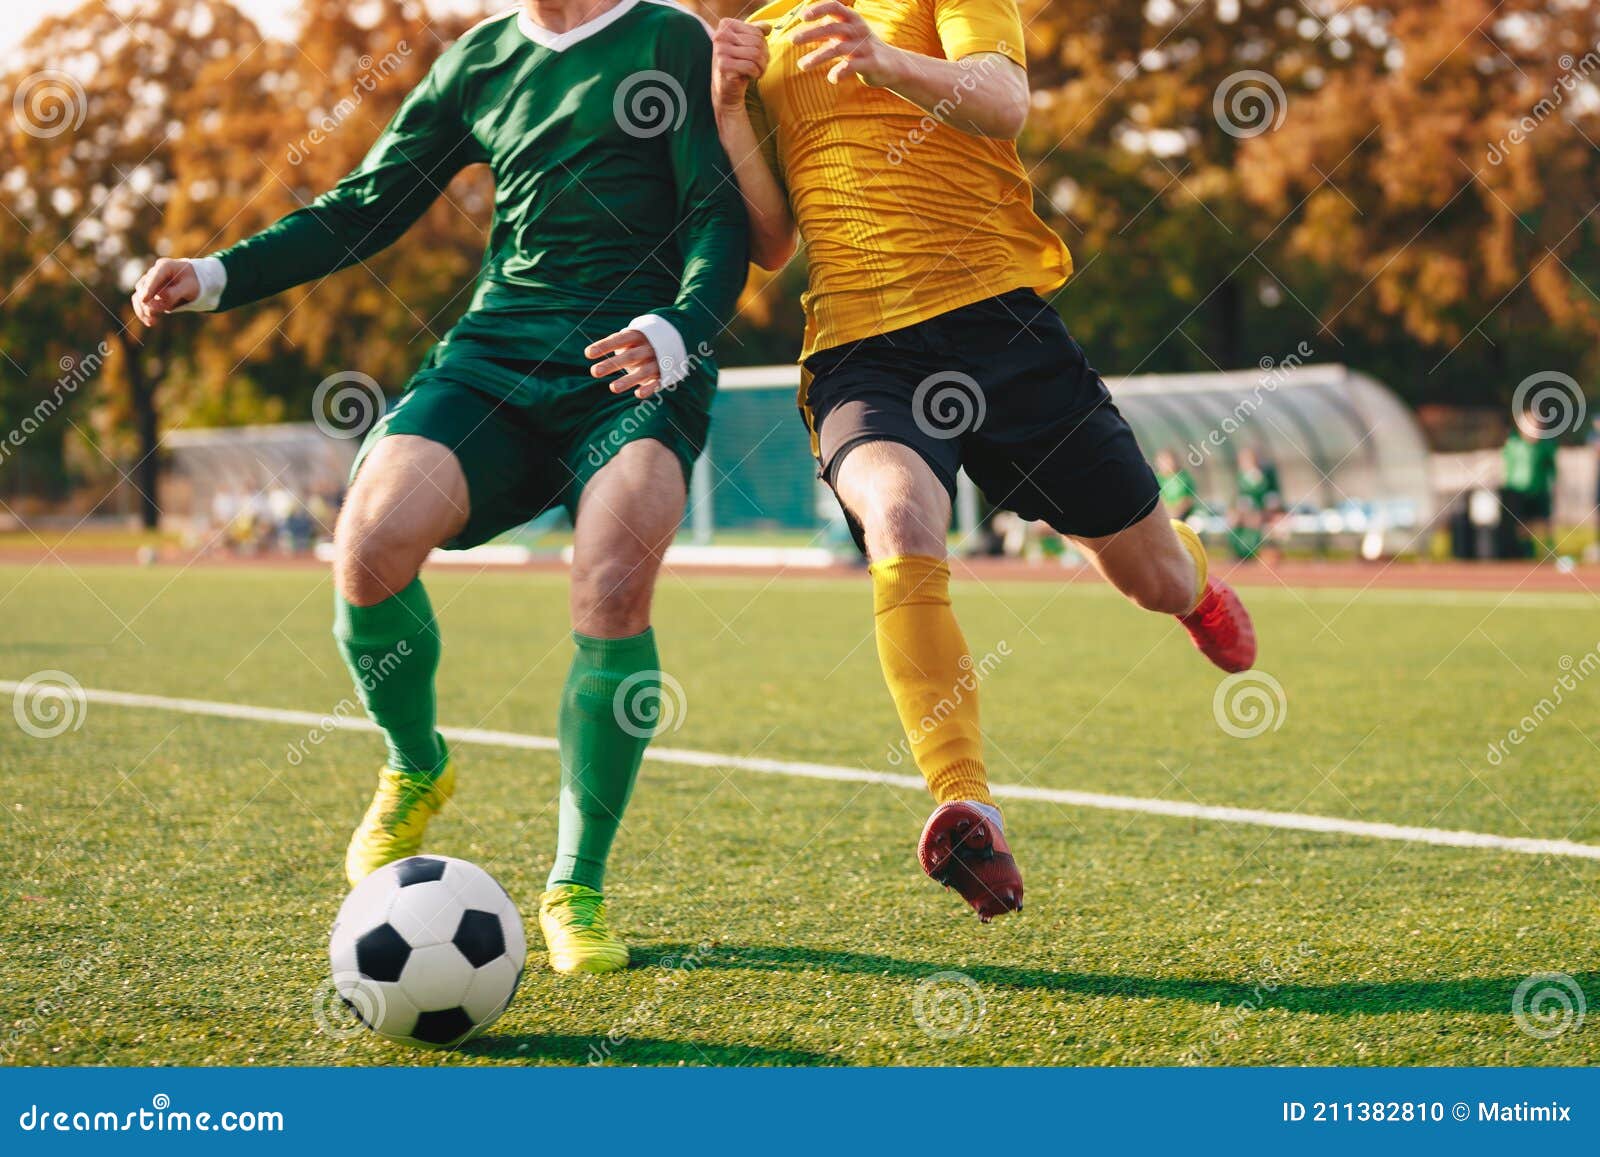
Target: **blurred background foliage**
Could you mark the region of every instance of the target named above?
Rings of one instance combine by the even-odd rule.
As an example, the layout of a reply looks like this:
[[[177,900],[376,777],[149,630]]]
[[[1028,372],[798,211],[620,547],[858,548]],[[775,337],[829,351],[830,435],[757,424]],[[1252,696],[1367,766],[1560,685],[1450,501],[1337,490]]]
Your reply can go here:
[[[1079,272],[1056,304],[1099,368],[1108,374],[1233,369],[1287,356],[1304,341],[1318,361],[1341,361],[1378,376],[1418,407],[1503,406],[1522,377],[1552,368],[1594,382],[1600,317],[1600,171],[1599,12],[1588,0],[1022,0],[1036,102],[1022,146],[1041,212],[1072,246]],[[244,311],[142,330],[126,303],[133,280],[153,256],[202,254],[237,240],[314,196],[355,165],[410,87],[473,18],[432,14],[413,0],[305,0],[296,42],[268,40],[226,0],[90,0],[74,13],[39,24],[0,75],[0,231],[0,429],[16,429],[102,341],[112,351],[91,381],[65,395],[66,422],[54,422],[3,460],[8,492],[48,496],[126,471],[152,495],[161,431],[174,427],[305,419],[314,385],[334,370],[360,368],[393,392],[466,306],[494,193],[482,168],[461,173],[413,232],[377,259]],[[722,357],[726,365],[790,362],[799,347],[804,254],[778,277],[756,276]],[[751,5],[699,4],[707,18],[746,13]],[[38,130],[52,114],[69,118],[62,131]]]

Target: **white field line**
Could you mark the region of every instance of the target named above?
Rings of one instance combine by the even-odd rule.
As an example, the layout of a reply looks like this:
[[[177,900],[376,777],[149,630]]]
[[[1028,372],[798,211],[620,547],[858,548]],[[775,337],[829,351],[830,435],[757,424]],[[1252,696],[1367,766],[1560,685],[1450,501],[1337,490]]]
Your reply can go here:
[[[1502,611],[1555,611],[1594,610],[1600,603],[1600,596],[1579,591],[1551,592],[1500,590],[1471,591],[1421,588],[1294,587],[1251,584],[1235,584],[1241,596],[1249,605],[1258,602],[1332,603],[1360,607],[1427,605],[1449,608],[1484,608]],[[984,586],[993,590],[1021,591],[1036,590],[1056,595],[1125,601],[1124,596],[1104,583],[1086,578],[1053,586],[1037,579],[985,579]],[[845,585],[863,585],[866,578],[858,575],[796,577],[793,573],[782,576],[781,589],[787,592],[833,592]],[[712,589],[743,591],[772,580],[721,574],[707,576],[679,570],[675,577],[680,580],[692,579],[697,590]],[[974,580],[955,576],[952,581],[959,586],[974,586]],[[545,571],[535,576],[518,576],[519,581],[547,575]],[[565,576],[554,576],[565,582]]]
[[[1344,818],[1016,785],[996,784],[990,790],[998,798],[1049,802],[1070,806],[1460,848],[1600,860],[1600,847],[1563,840],[1529,838],[1362,821]],[[326,731],[376,732],[378,728],[370,720],[221,702],[92,689],[82,691],[89,703],[297,726]],[[688,749],[651,746],[645,757],[656,762],[830,781],[874,784],[922,792],[926,787],[921,777],[816,763],[725,755]],[[441,734],[456,743],[548,752],[559,749],[555,738],[476,728],[440,727]],[[0,680],[0,693],[13,694],[29,684]]]

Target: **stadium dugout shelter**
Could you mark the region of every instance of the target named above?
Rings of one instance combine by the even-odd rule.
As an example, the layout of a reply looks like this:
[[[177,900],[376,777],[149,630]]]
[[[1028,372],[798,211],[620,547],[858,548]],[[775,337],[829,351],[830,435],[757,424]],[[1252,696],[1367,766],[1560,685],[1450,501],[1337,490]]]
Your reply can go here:
[[[1320,547],[1357,546],[1369,557],[1389,556],[1413,548],[1434,525],[1439,509],[1426,438],[1411,409],[1392,391],[1373,378],[1338,364],[1264,366],[1260,370],[1107,379],[1113,396],[1149,457],[1169,449],[1195,480],[1204,513],[1196,517],[1203,531],[1225,533],[1228,511],[1236,504],[1240,452],[1247,447],[1278,470],[1287,534]]]
[[[1406,551],[1433,525],[1439,508],[1423,433],[1408,407],[1382,383],[1342,365],[1277,365],[1237,372],[1108,378],[1111,393],[1150,457],[1169,449],[1195,480],[1202,507],[1193,519],[1204,533],[1224,535],[1237,500],[1238,456],[1248,446],[1279,472],[1287,535],[1317,547],[1357,548],[1372,557]],[[820,482],[797,408],[798,366],[727,368],[722,374],[707,451],[694,471],[684,529],[668,558],[677,565],[826,566],[855,552],[834,501]],[[169,454],[163,508],[198,529],[216,521],[212,512],[236,495],[283,487],[302,497],[342,486],[360,439],[332,437],[311,423],[173,432],[164,442]],[[564,515],[556,511],[476,551],[436,554],[440,562],[512,562],[562,554],[568,542]],[[977,541],[987,504],[963,475],[952,519],[957,549],[970,550]]]
[[[166,464],[160,492],[164,523],[196,538],[230,521],[243,506],[259,505],[270,514],[272,504],[287,495],[299,507],[317,497],[341,495],[359,444],[359,439],[333,437],[311,422],[176,430],[162,438]]]

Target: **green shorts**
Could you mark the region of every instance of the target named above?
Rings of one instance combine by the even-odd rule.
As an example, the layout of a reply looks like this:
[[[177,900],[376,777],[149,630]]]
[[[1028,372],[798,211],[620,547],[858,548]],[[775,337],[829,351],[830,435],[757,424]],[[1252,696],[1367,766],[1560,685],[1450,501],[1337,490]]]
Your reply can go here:
[[[662,442],[679,457],[687,486],[691,470],[706,441],[716,376],[707,368],[650,399],[611,394],[605,382],[590,378],[587,369],[458,357],[432,360],[411,379],[404,393],[367,434],[352,469],[352,481],[371,449],[385,436],[400,434],[422,437],[450,448],[460,464],[468,486],[470,509],[467,525],[444,549],[465,549],[485,542],[559,505],[574,519],[584,485],[626,444],[646,438]]]

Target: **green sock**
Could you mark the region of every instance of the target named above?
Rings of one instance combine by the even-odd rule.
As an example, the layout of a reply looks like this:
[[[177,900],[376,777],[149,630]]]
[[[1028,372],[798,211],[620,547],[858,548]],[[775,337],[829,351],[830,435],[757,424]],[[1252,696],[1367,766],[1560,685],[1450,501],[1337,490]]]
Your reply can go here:
[[[436,732],[436,708],[434,678],[440,659],[440,639],[431,605],[420,578],[398,593],[373,606],[357,607],[336,596],[335,635],[362,702],[371,717],[383,730],[389,750],[388,764],[396,770],[433,774],[441,769],[446,750]]]
[[[577,649],[562,696],[558,729],[562,770],[557,855],[546,887],[578,883],[601,891],[607,859],[654,725],[660,690],[659,661],[652,630],[622,639],[600,639],[574,633]]]

